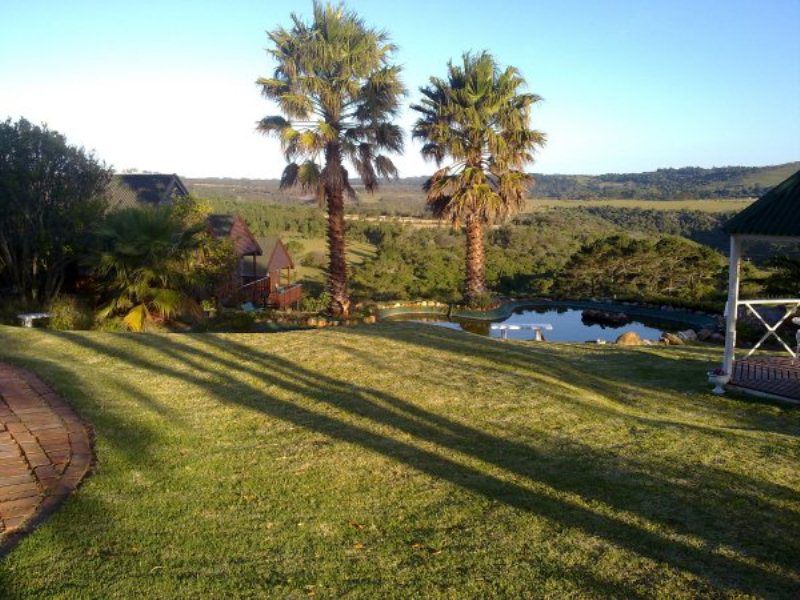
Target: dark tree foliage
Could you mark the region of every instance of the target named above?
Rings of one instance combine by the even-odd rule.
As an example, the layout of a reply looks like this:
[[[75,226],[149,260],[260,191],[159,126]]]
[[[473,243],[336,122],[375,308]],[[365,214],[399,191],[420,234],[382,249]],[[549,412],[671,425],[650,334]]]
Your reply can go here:
[[[764,283],[766,292],[770,295],[778,297],[797,298],[800,294],[800,258],[796,256],[781,255],[775,257],[770,261],[769,265],[773,270],[771,274]]]
[[[570,260],[558,276],[553,289],[557,295],[573,298],[594,297],[620,297],[644,300],[650,298],[669,298],[697,300],[708,298],[721,290],[724,284],[725,260],[720,254],[711,249],[678,237],[666,236],[655,239],[639,239],[619,234],[584,245]]]
[[[73,263],[89,229],[102,215],[106,206],[104,194],[112,172],[83,149],[68,144],[64,136],[43,126],[35,126],[23,118],[16,122],[8,120],[0,124],[0,278],[22,299],[38,303],[47,302],[57,294],[63,285],[68,266]]]
[[[681,236],[714,248],[727,253],[729,242],[729,238],[723,229],[724,224],[734,215],[734,211],[718,213],[712,213],[696,210],[657,210],[632,207],[589,206],[569,210],[582,210],[604,219],[629,231],[634,231]]]

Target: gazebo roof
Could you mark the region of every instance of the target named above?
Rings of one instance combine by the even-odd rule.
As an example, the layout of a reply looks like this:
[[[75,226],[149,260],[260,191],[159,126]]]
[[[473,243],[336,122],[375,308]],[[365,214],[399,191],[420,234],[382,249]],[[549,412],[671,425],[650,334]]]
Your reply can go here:
[[[754,235],[772,237],[800,237],[800,170],[765,194],[752,204],[733,217],[725,226],[725,231],[732,235]]]

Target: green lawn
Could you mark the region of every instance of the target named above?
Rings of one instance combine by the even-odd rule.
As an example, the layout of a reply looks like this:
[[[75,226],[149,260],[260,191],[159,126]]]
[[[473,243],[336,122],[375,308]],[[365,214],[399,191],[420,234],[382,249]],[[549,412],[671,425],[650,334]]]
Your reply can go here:
[[[143,335],[57,332],[0,327],[0,359],[30,367],[66,395],[96,430],[97,471],[63,507],[0,562],[0,596],[9,597],[293,597],[661,597],[734,596],[799,597],[800,580],[800,411],[709,394],[703,373],[719,358],[716,349],[625,348],[501,342],[412,323],[274,334]]]

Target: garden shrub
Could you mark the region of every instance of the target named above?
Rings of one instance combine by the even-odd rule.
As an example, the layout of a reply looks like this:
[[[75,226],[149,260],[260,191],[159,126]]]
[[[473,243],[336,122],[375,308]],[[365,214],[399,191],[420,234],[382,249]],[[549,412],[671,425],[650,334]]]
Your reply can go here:
[[[50,329],[61,330],[85,330],[92,329],[95,321],[94,311],[83,301],[73,296],[63,295],[54,299],[48,307],[48,311],[51,315],[48,325]]]
[[[304,296],[301,301],[301,310],[304,312],[318,313],[324,311],[328,306],[330,302],[330,293],[324,291],[315,297],[311,295]]]
[[[325,268],[327,265],[327,257],[324,251],[316,250],[307,253],[300,259],[300,264],[304,266],[318,268]]]

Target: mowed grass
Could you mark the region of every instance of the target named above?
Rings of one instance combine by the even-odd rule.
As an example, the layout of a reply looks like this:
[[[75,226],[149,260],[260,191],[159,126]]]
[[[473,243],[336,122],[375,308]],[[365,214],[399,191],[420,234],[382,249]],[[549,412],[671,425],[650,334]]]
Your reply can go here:
[[[505,342],[414,324],[384,325],[271,334],[131,335],[0,328],[0,359],[33,369],[66,396],[96,431],[97,470],[71,499],[0,562],[0,596],[25,598],[152,597],[574,597],[669,598],[754,596],[796,598],[800,590],[800,412],[790,408],[709,394],[704,372],[718,361],[718,350],[702,348],[626,348]]]

